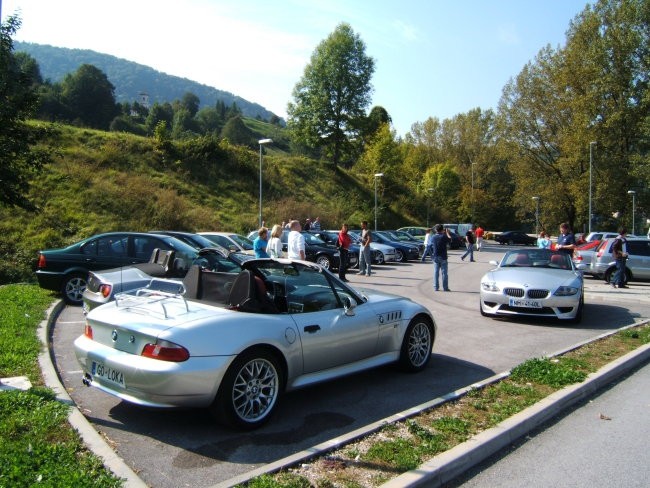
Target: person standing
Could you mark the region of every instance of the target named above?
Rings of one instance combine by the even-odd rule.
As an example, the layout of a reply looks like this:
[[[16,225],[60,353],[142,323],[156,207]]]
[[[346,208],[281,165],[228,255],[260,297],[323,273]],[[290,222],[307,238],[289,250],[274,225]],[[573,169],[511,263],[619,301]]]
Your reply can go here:
[[[627,231],[625,227],[619,227],[619,234],[612,245],[612,255],[616,263],[616,272],[611,282],[612,286],[615,288],[629,288],[626,285],[626,261],[628,257],[627,248],[627,242],[626,237]]]
[[[268,244],[267,239],[268,233],[268,229],[265,227],[261,227],[258,231],[258,236],[254,239],[253,243],[253,247],[254,253],[256,258],[268,258],[269,256],[266,251]]]
[[[310,231],[311,229],[311,222],[310,218],[306,218],[305,223],[303,227],[304,230],[306,231]]]
[[[448,228],[444,228],[442,224],[437,224],[435,227],[436,233],[432,238],[432,246],[434,269],[433,283],[435,292],[439,290],[439,279],[441,273],[442,275],[442,285],[444,291],[450,291],[448,284],[448,263],[447,248],[451,241],[451,235]]]
[[[483,244],[483,237],[485,232],[481,225],[479,224],[475,231],[477,251],[481,251]]]
[[[432,254],[431,253],[431,246],[432,230],[431,228],[427,228],[425,232],[424,243],[423,241],[424,247],[423,256],[422,254],[421,262],[425,262],[427,256]]]
[[[314,231],[320,231],[321,229],[320,217],[316,217],[314,221],[312,222],[311,226],[311,230]]]
[[[461,257],[463,261],[468,254],[470,257],[470,262],[474,262],[473,256],[474,244],[474,240],[473,225],[466,233],[465,237],[466,251]]]
[[[348,225],[344,223],[339,233],[337,242],[336,247],[338,248],[340,256],[340,261],[338,271],[338,276],[342,281],[347,282],[346,276],[346,269],[348,265],[348,261],[349,247],[351,244],[351,239],[348,233]]]
[[[270,238],[267,246],[266,251],[269,256],[273,258],[282,258],[283,256],[281,237],[284,225],[281,226],[277,224],[273,226],[271,233],[271,238]]]
[[[558,250],[572,256],[576,244],[574,234],[570,230],[568,223],[562,223],[560,226],[560,234],[557,239],[555,250]]]
[[[368,222],[364,220],[361,224],[362,229],[361,234],[360,252],[359,261],[359,275],[371,276],[371,252],[370,245],[372,241],[372,234],[368,227]]]
[[[288,237],[288,259],[296,259],[305,260],[306,256],[305,251],[305,239],[301,232],[301,223],[297,220],[292,220],[290,223],[290,231]]]

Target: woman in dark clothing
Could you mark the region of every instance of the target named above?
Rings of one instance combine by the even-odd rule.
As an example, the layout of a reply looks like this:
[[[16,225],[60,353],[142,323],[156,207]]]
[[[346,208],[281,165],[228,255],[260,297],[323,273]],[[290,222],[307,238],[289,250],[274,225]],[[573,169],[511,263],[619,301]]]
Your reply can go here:
[[[338,271],[339,278],[343,281],[347,282],[348,281],[345,276],[348,260],[349,247],[351,244],[351,239],[348,233],[348,225],[344,223],[339,233],[337,244],[337,248],[339,249],[340,257],[340,261]]]

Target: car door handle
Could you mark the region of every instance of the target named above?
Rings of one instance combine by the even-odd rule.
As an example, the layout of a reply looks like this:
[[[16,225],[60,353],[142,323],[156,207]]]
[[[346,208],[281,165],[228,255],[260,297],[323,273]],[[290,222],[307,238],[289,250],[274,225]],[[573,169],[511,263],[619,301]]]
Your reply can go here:
[[[318,331],[319,329],[320,331],[320,326],[318,325],[309,325],[304,327],[304,331],[308,333],[313,333]]]

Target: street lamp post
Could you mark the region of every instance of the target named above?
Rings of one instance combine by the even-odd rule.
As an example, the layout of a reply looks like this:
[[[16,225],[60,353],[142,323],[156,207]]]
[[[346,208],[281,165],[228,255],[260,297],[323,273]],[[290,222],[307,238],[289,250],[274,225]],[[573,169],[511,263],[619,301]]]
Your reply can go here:
[[[473,224],[474,220],[474,167],[476,163],[472,162],[471,165],[471,217],[471,221]]]
[[[259,217],[258,228],[262,228],[262,164],[263,160],[262,147],[263,145],[273,143],[272,139],[262,139],[258,141],[260,150],[259,151]]]
[[[428,195],[427,196],[427,221],[426,223],[427,229],[430,225],[430,209],[431,199],[431,195],[434,190],[434,188],[427,188]]]
[[[384,174],[382,173],[376,173],[375,175],[374,173],[375,191],[375,195],[374,193],[375,200],[374,209],[375,217],[374,228],[376,232],[377,230],[377,179],[384,176]]]
[[[535,213],[536,219],[536,235],[539,236],[539,205],[540,197],[538,196],[533,196],[532,199],[535,200],[536,204],[536,215]]]
[[[632,195],[632,234],[635,234],[635,196],[636,192],[634,190],[630,190],[626,193]]]
[[[591,233],[592,229],[592,176],[593,154],[593,146],[596,145],[596,141],[591,141],[589,144],[589,152],[590,156],[589,163],[589,193],[588,204],[589,208],[588,210],[589,214],[588,219],[588,232]]]

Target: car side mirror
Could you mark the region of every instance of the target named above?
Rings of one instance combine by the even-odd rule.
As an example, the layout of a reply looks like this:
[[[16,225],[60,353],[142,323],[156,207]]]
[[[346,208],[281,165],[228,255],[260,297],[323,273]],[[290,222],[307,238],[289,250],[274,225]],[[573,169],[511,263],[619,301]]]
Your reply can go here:
[[[348,296],[347,296],[343,298],[344,311],[345,315],[350,316],[354,316],[355,314],[354,309],[356,305],[356,303]]]

